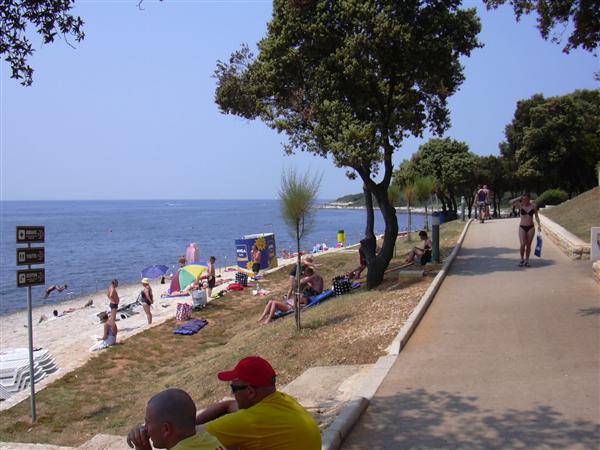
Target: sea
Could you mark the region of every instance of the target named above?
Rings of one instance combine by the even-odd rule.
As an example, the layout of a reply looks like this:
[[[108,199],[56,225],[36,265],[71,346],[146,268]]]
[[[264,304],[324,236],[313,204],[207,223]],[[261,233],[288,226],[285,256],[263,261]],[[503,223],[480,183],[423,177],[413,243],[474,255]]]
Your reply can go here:
[[[26,288],[16,288],[16,225],[45,225],[45,244],[31,244],[45,247],[45,267],[46,285],[67,284],[68,288],[61,293],[54,292],[49,299],[55,303],[106,289],[111,279],[117,278],[121,284],[138,283],[141,270],[150,265],[160,264],[175,268],[179,256],[184,254],[189,243],[199,243],[201,260],[215,255],[218,268],[236,264],[235,240],[247,235],[262,233],[274,233],[278,257],[284,249],[295,251],[295,239],[282,217],[278,200],[130,200],[126,201],[0,201],[0,316],[26,307]],[[311,251],[314,245],[324,243],[330,247],[335,246],[338,230],[344,230],[348,245],[358,242],[363,236],[366,220],[366,211],[359,209],[315,208],[311,227],[301,241],[303,251]],[[43,304],[42,296],[46,287],[36,286],[32,288],[33,307]],[[383,233],[384,225],[380,213],[376,211],[375,230],[377,234]],[[407,215],[398,213],[399,229],[407,229]],[[423,217],[414,213],[412,217],[413,229],[422,226]]]

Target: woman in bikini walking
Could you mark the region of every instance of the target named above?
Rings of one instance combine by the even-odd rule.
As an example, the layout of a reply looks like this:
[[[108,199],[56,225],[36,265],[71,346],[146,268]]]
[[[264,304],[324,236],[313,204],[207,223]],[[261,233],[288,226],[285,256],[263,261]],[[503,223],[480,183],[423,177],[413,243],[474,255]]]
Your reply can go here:
[[[538,214],[537,207],[531,202],[529,193],[526,193],[521,196],[511,201],[512,205],[517,207],[519,209],[520,217],[519,231],[520,249],[520,255],[521,259],[519,266],[530,267],[529,259],[531,251],[531,245],[535,234],[534,215],[538,225],[538,231],[541,232],[541,226]]]

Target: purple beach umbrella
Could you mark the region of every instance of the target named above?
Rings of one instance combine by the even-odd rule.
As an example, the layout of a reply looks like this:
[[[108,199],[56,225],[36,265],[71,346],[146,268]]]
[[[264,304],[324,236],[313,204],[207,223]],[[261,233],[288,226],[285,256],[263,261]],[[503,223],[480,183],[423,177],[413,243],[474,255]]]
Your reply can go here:
[[[142,278],[148,278],[152,279],[160,277],[166,274],[168,270],[168,267],[164,265],[152,265],[142,270],[141,275]]]

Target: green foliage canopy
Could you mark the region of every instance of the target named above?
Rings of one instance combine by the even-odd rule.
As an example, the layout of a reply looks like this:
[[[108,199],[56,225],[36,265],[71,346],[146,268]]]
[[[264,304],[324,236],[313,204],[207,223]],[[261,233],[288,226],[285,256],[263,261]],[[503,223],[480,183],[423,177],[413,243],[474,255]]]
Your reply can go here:
[[[560,43],[565,30],[572,25],[573,29],[563,50],[567,54],[573,49],[580,47],[591,52],[596,49],[600,40],[600,8],[596,0],[483,0],[488,9],[494,9],[508,2],[513,8],[518,21],[522,16],[536,11],[538,15],[538,28],[542,36],[546,40],[550,39],[553,43]]]
[[[58,33],[66,38],[70,35],[78,42],[84,39],[83,22],[80,17],[73,16],[70,12],[74,4],[74,0],[1,0],[0,5],[0,53],[9,64],[12,71],[11,78],[21,80],[21,84],[28,86],[32,83],[33,70],[27,61],[34,51],[31,43],[26,36],[27,27],[31,25],[35,27],[37,32],[42,38],[44,45],[53,42]]]
[[[518,103],[513,120],[505,129],[506,141],[500,147],[503,157],[514,160],[519,184],[527,188],[540,192],[549,188],[560,188],[570,193],[578,193],[589,189],[596,184],[595,164],[600,160],[600,90],[579,90],[567,95],[547,98],[539,94]]]

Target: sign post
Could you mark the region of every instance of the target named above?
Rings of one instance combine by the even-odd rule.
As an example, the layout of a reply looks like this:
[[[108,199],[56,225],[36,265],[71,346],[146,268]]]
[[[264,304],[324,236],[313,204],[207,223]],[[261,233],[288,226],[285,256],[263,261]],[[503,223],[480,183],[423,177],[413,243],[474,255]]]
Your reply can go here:
[[[45,230],[44,226],[16,226],[16,240],[17,244],[27,244],[27,248],[17,248],[17,266],[27,265],[29,269],[23,270],[17,270],[17,287],[27,287],[28,327],[29,353],[30,398],[31,406],[31,414],[32,422],[36,422],[35,387],[33,349],[33,332],[32,309],[32,295],[31,286],[45,284],[45,272],[44,268],[31,269],[31,264],[43,264],[45,261],[45,249],[42,247],[31,248],[31,243],[43,243],[45,240]]]

